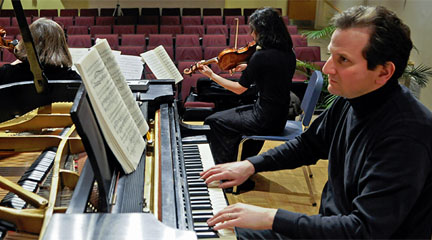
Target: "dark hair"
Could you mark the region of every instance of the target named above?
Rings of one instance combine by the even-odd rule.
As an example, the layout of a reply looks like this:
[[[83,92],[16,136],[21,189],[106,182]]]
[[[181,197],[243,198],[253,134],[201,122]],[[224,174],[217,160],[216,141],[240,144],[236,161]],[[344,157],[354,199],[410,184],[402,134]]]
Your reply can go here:
[[[395,13],[381,6],[375,7],[355,6],[337,15],[332,19],[332,23],[336,28],[343,29],[358,27],[367,27],[371,29],[369,43],[363,50],[363,55],[367,61],[369,70],[375,69],[377,65],[383,65],[389,61],[393,62],[395,66],[395,71],[392,78],[397,80],[403,73],[408,61],[413,44],[410,38],[410,28],[397,17]]]
[[[293,44],[290,36],[283,20],[275,9],[271,8],[263,8],[257,10],[250,16],[249,23],[251,30],[257,34],[257,44],[263,48],[275,48],[280,49],[286,51],[292,51]]]

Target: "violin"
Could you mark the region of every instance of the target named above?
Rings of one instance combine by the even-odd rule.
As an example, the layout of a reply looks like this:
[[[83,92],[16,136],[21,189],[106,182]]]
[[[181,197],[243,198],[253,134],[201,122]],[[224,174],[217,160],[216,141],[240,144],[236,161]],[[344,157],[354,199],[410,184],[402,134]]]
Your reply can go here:
[[[4,28],[0,26],[0,48],[3,48],[8,50],[13,53],[14,53],[14,49],[17,44],[18,44],[18,39],[12,40],[5,39],[6,35],[6,32]]]
[[[208,60],[201,61],[194,64],[189,68],[184,69],[184,74],[190,75],[198,70],[198,64],[206,65],[214,63],[218,65],[220,69],[226,71],[230,70],[234,68],[241,63],[247,61],[252,55],[256,50],[257,45],[255,41],[251,41],[244,47],[238,49],[234,48],[229,48],[225,49],[219,53],[217,57],[212,58]]]

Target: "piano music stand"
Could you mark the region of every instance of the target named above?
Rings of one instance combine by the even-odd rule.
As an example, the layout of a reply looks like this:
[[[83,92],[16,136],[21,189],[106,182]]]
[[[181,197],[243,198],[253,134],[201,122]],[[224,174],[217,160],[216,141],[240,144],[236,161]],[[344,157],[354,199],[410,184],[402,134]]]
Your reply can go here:
[[[109,197],[111,181],[113,174],[113,170],[109,162],[104,140],[102,136],[92,108],[83,85],[82,84],[76,95],[71,111],[71,117],[86,149],[91,166],[93,170],[95,179],[98,183],[99,197],[99,202],[102,212],[107,212],[110,201],[110,195]]]
[[[105,140],[84,87],[83,84],[78,91],[73,105],[71,109],[71,117],[73,121],[85,147],[94,177],[98,184],[99,192],[99,203],[98,212],[142,212],[144,201],[143,196],[144,189],[145,151],[141,157],[140,162],[135,171],[127,175],[125,175],[111,150]],[[73,196],[67,212],[83,212],[83,204],[76,199],[83,198],[78,190]],[[89,194],[89,189],[84,189],[82,194]],[[72,203],[78,202],[76,209]],[[115,205],[111,204],[115,201]]]

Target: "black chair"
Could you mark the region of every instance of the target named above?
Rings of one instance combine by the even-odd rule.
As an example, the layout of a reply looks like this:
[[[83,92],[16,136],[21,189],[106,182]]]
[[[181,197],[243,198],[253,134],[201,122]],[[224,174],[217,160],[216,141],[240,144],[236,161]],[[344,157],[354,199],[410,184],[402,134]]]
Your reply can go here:
[[[275,136],[257,136],[259,135],[251,136],[243,136],[238,148],[237,161],[242,161],[242,150],[244,142],[249,140],[266,141],[288,141],[302,134],[308,127],[311,121],[312,116],[323,86],[323,79],[322,75],[320,71],[314,71],[309,80],[307,88],[304,96],[300,106],[303,112],[300,115],[300,120],[296,121],[288,120],[285,126],[285,128],[281,135]],[[312,185],[310,181],[310,177],[313,177],[309,167],[302,166],[309,192],[311,203],[314,206],[316,206],[316,202],[313,194]],[[233,193],[238,193],[237,187],[233,187]]]

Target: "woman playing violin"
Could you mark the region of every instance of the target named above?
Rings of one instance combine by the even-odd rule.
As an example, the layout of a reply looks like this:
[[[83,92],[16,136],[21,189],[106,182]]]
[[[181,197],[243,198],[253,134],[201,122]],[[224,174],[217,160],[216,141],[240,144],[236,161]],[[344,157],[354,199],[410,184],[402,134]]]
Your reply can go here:
[[[251,35],[258,45],[257,50],[251,57],[247,64],[240,64],[230,71],[243,72],[238,82],[226,79],[216,74],[207,66],[198,63],[199,71],[223,87],[237,94],[243,94],[251,85],[255,83],[259,92],[258,100],[254,104],[242,106],[236,108],[218,112],[206,118],[205,123],[211,126],[211,130],[208,136],[213,156],[216,163],[221,163],[235,161],[238,147],[242,135],[274,135],[282,132],[288,117],[290,100],[290,92],[292,80],[296,64],[296,58],[292,48],[292,41],[284,23],[277,11],[271,8],[257,9],[250,17]],[[262,143],[253,143],[249,141],[244,144],[242,157],[246,157],[257,154],[262,147]]]
[[[80,80],[81,78],[75,71],[71,70],[72,62],[72,58],[67,45],[63,29],[55,22],[51,20],[43,18],[40,18],[34,22],[29,26],[37,53],[45,74],[48,79],[59,80]],[[33,75],[30,69],[23,41],[21,40],[13,50],[14,53],[18,60],[10,64],[6,64],[0,67],[0,84],[23,81],[33,80]]]

